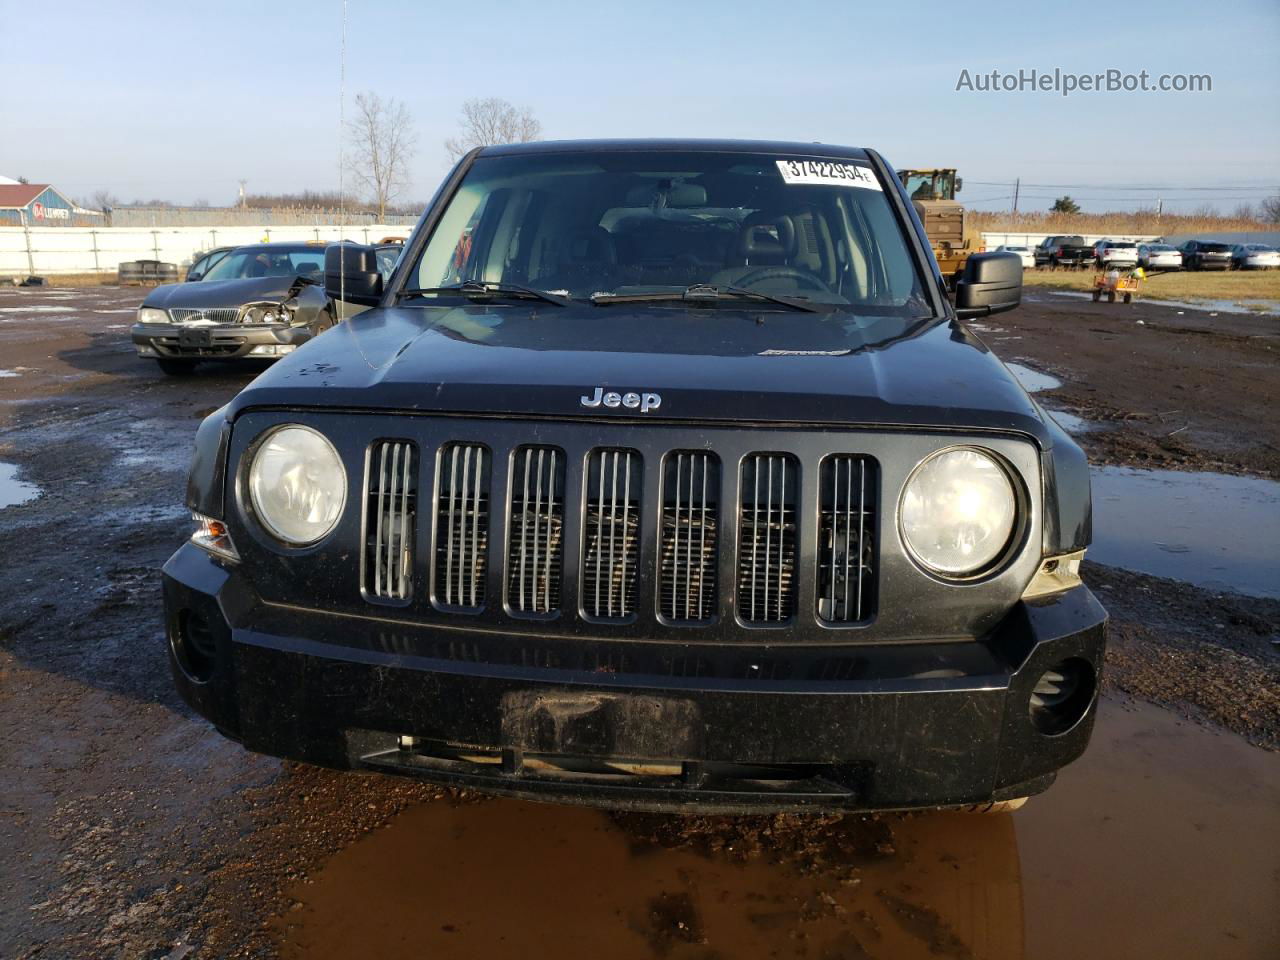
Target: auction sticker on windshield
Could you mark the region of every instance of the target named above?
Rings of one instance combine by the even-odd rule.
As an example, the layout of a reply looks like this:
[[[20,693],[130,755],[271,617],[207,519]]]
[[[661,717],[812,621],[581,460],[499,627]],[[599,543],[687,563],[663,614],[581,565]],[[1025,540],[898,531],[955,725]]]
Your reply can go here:
[[[816,160],[777,160],[777,166],[786,184],[813,184],[842,186],[881,190],[880,184],[870,169],[853,164]]]

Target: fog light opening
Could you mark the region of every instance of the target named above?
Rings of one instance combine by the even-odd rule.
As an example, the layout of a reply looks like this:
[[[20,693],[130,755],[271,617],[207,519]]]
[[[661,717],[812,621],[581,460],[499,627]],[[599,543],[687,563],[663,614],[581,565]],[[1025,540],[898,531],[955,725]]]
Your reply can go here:
[[[185,609],[179,612],[170,630],[170,642],[175,657],[183,672],[192,680],[199,683],[207,683],[212,677],[216,660],[216,646],[213,634],[207,621],[201,614],[189,609]]]
[[[1039,732],[1047,736],[1056,736],[1067,732],[1077,725],[1087,712],[1094,699],[1096,679],[1092,665],[1083,659],[1073,658],[1057,663],[1041,674],[1029,698],[1029,712],[1033,724]]]

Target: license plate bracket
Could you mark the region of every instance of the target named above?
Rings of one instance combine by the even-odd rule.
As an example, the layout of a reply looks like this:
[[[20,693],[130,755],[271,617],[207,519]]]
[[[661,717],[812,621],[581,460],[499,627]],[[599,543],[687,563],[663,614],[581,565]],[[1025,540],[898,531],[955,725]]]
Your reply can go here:
[[[212,346],[212,339],[209,329],[196,328],[180,330],[178,336],[178,344],[180,348],[207,348]]]

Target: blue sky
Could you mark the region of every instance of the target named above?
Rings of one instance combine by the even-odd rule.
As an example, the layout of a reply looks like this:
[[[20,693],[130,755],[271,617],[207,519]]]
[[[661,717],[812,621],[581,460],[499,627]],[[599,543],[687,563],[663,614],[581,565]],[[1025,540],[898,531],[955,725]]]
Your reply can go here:
[[[413,3],[350,1],[345,94],[369,89],[403,99],[414,117],[418,138],[410,197],[427,199],[448,168],[442,140],[455,132],[459,104],[470,96],[499,96],[532,108],[549,138],[608,136],[723,136],[825,141],[877,147],[897,166],[956,165],[967,182],[961,198],[980,208],[1006,208],[1014,177],[1046,187],[1023,187],[1021,209],[1043,209],[1061,192],[1084,198],[1086,209],[1133,208],[1135,199],[1163,195],[1168,210],[1187,210],[1209,200],[1224,208],[1280,190],[1280,2],[1241,0],[1228,4],[1155,0],[1147,16],[1128,3],[1109,16],[1079,5],[1066,17],[1033,3],[885,4],[690,1]],[[78,197],[106,187],[121,197],[230,202],[242,177],[253,192],[334,188],[337,180],[341,0],[285,5],[228,1],[213,5],[74,2],[38,5],[0,1],[0,174],[51,182]],[[1056,68],[1077,73],[1104,71],[1211,74],[1210,93],[957,93],[959,74]],[[1102,188],[1156,186],[1160,191]]]

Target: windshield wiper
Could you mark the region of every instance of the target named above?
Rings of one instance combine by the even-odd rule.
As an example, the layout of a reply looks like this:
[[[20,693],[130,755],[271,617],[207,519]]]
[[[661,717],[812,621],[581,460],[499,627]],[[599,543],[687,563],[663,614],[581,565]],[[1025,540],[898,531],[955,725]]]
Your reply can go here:
[[[550,292],[516,284],[485,281],[468,280],[457,284],[437,287],[407,289],[399,291],[397,298],[443,293],[456,293],[468,298],[495,297],[510,297],[540,300],[561,307],[571,306],[571,299]]]
[[[682,291],[657,291],[649,293],[623,294],[595,294],[591,299],[595,305],[604,306],[615,304],[682,301],[695,303],[743,300],[772,303],[799,311],[815,313],[829,312],[834,306],[827,304],[818,304],[801,299],[773,295],[757,291],[731,286],[717,286],[709,284],[695,284]]]

